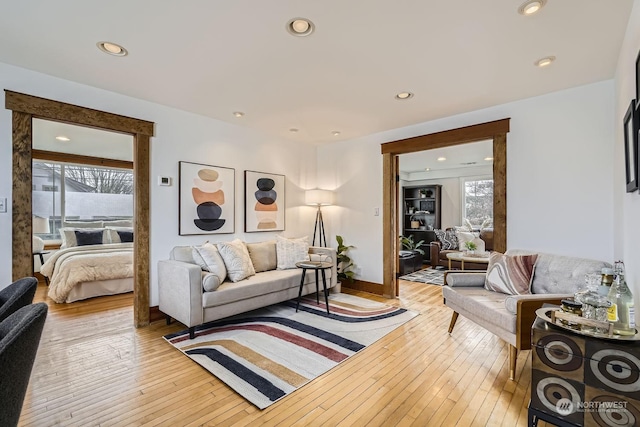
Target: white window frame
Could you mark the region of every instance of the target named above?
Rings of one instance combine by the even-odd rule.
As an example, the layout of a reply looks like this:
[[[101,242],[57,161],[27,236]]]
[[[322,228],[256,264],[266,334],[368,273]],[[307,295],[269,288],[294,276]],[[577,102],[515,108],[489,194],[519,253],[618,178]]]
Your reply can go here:
[[[460,177],[460,223],[463,227],[465,225],[464,220],[466,217],[466,192],[465,183],[472,181],[476,181],[489,180],[494,181],[494,189],[495,187],[495,183],[493,175],[477,175],[471,176]]]

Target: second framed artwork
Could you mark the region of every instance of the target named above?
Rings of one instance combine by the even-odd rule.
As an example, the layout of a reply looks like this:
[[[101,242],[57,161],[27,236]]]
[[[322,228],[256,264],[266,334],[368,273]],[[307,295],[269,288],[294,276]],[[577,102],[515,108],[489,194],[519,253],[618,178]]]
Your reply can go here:
[[[283,231],[285,227],[285,176],[277,174],[268,173],[245,170],[245,232]]]
[[[626,192],[633,192],[638,189],[638,132],[639,128],[636,107],[636,101],[632,100],[624,117],[623,128],[625,148]]]

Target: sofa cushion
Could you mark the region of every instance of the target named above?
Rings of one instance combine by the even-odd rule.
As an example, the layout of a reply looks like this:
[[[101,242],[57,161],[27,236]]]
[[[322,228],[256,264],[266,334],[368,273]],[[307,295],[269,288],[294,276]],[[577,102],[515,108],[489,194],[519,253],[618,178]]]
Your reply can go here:
[[[462,308],[475,318],[479,318],[488,323],[515,334],[516,332],[516,316],[508,312],[505,305],[506,294],[489,291],[481,287],[460,287],[453,288],[446,286],[443,289],[443,296],[448,303]]]
[[[213,292],[205,292],[203,295],[203,308],[212,307],[263,295],[274,292],[282,291],[286,289],[299,287],[302,269],[289,269],[287,270],[272,270],[259,273],[237,283],[233,283],[225,282],[219,286],[217,290]],[[305,285],[314,281],[314,274],[306,273],[305,280]],[[330,270],[327,270],[327,285],[330,285]]]
[[[219,286],[222,283],[218,275],[211,273],[207,271],[202,271],[202,284],[204,291],[208,292],[215,291]]]
[[[205,244],[199,247],[196,246],[192,248],[192,253],[193,259],[204,271],[209,272],[217,277],[219,283],[215,284],[211,281],[209,285],[211,289],[207,289],[203,281],[203,286],[205,290],[211,291],[216,289],[218,285],[224,281],[227,275],[227,270],[223,260],[216,246],[208,242],[205,243]]]
[[[276,245],[275,239],[267,242],[251,243],[246,244],[248,252],[256,273],[271,270],[275,270],[277,266]]]
[[[248,251],[244,242],[239,239],[236,239],[230,242],[222,242],[217,244],[218,250],[224,262],[229,279],[233,282],[237,282],[251,276],[255,275],[255,270],[251,261]]]
[[[492,252],[490,256],[485,282],[485,289],[510,295],[523,294],[529,294],[535,264],[538,257],[538,254],[516,255],[507,255],[496,252]]]
[[[599,273],[603,267],[612,267],[609,263],[595,260],[543,253],[539,253],[531,286],[531,292],[534,294],[572,294],[585,285],[585,274],[590,273]],[[531,253],[531,251],[519,250],[509,250],[505,254],[516,254]]]
[[[441,244],[441,249],[446,250],[453,250],[458,249],[458,242],[455,230],[451,229],[444,230],[436,229],[434,232],[438,240]]]
[[[277,269],[282,270],[296,268],[296,263],[302,261],[309,261],[309,245],[307,236],[295,239],[290,239],[280,236],[276,236],[277,265]]]
[[[176,246],[172,248],[169,259],[192,264],[196,264],[193,258],[192,251],[194,246]]]

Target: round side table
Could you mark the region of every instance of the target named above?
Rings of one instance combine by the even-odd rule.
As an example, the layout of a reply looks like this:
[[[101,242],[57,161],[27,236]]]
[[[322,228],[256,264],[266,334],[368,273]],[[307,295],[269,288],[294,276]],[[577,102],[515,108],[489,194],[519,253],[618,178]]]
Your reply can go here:
[[[319,272],[321,272],[327,314],[330,314],[328,299],[328,293],[326,285],[326,279],[325,270],[332,268],[332,263],[328,262],[310,261],[303,261],[295,263],[297,267],[302,269],[302,274],[300,282],[298,299],[296,306],[296,313],[299,307],[302,291],[307,270],[315,270],[316,294],[316,300],[319,305]]]

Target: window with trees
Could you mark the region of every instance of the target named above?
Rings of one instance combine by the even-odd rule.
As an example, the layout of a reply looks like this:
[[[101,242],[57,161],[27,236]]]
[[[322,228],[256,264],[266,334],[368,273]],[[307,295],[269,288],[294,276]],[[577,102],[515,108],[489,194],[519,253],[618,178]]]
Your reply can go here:
[[[468,178],[463,180],[463,222],[465,218],[471,225],[474,230],[478,230],[484,228],[493,226],[493,193],[494,183],[492,178]]]
[[[45,240],[55,240],[60,238],[59,230],[63,221],[87,221],[129,219],[133,219],[133,170],[34,160],[32,168],[33,180],[33,233]]]

